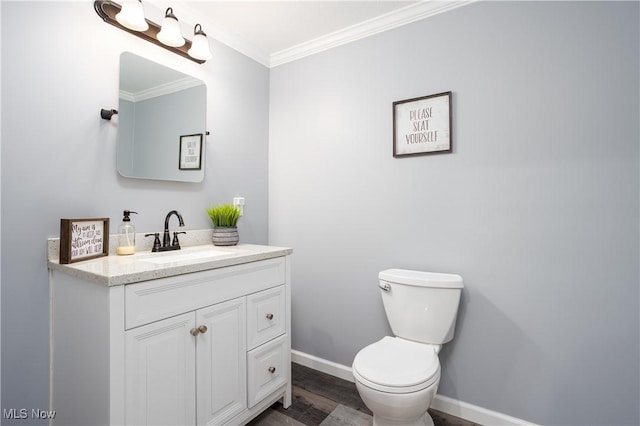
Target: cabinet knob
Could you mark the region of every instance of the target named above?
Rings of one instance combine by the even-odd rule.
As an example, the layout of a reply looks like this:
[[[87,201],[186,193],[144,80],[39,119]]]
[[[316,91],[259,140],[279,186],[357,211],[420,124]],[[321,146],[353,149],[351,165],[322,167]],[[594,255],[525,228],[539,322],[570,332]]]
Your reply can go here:
[[[268,313],[266,316],[266,317],[268,320],[272,320],[274,317],[275,316],[271,313]]]
[[[272,366],[268,368],[268,371],[271,373],[275,373],[276,369],[276,368]]]
[[[197,336],[199,334],[203,334],[207,332],[208,330],[208,328],[204,325],[202,325],[196,328],[192,328],[189,333],[193,336]]]

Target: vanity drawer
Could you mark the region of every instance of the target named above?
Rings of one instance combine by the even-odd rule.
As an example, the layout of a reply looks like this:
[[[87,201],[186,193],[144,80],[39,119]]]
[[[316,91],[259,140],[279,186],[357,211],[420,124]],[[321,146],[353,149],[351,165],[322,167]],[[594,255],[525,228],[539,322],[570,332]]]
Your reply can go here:
[[[285,283],[285,257],[266,260],[154,280],[125,286],[125,328],[128,329],[194,310],[214,304],[281,285]]]
[[[247,348],[252,349],[284,333],[286,325],[286,311],[285,306],[286,300],[285,285],[280,286],[256,293],[247,296]]]
[[[248,367],[248,405],[250,409],[271,393],[287,383],[290,370],[287,367],[289,360],[288,354],[287,335],[283,335],[249,352],[247,357]]]

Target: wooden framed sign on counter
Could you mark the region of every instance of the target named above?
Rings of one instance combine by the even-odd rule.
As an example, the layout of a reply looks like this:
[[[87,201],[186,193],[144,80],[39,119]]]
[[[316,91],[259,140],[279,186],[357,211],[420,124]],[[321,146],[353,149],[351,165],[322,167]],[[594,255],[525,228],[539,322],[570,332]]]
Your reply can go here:
[[[451,101],[452,91],[422,97],[393,102],[393,157],[420,155],[452,152],[451,126],[452,120],[452,106]]]
[[[109,218],[90,218],[86,219],[60,219],[60,251],[59,260],[60,264],[67,264],[79,261],[96,258],[108,255],[109,235]]]

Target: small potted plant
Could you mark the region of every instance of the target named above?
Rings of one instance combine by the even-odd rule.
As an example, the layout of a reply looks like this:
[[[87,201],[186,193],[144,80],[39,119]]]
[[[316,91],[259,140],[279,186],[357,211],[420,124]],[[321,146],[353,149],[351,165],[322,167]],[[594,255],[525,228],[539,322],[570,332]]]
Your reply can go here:
[[[239,240],[239,236],[237,228],[237,222],[240,216],[240,210],[235,206],[228,204],[221,204],[223,205],[213,206],[207,209],[207,213],[212,221],[214,227],[212,240],[214,245],[219,246],[229,246],[236,245]]]

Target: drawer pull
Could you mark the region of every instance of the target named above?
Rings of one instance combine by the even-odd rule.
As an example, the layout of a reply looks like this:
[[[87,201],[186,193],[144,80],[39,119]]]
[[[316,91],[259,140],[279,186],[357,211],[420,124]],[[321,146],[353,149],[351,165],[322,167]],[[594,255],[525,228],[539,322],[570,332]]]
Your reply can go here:
[[[268,371],[273,374],[274,372],[275,374],[276,368],[272,366],[268,368]]]
[[[268,313],[266,316],[266,317],[268,320],[272,320],[274,317],[275,316],[271,313]]]

